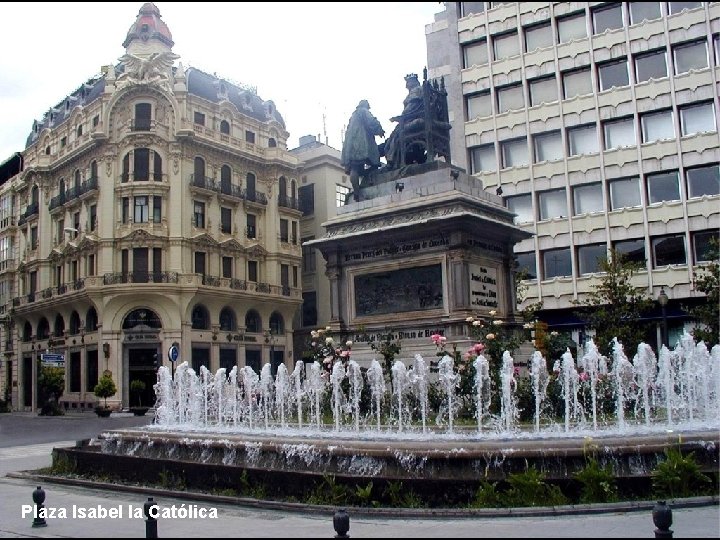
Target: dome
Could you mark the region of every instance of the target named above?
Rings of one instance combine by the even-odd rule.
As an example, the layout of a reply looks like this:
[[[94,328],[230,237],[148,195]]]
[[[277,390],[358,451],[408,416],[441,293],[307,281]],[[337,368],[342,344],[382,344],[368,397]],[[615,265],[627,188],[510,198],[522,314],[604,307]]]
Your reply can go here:
[[[127,49],[133,41],[138,40],[146,42],[152,39],[160,41],[171,48],[174,44],[171,34],[166,24],[161,20],[161,16],[158,8],[153,3],[149,2],[143,5],[140,10],[136,20],[129,30],[123,45]]]

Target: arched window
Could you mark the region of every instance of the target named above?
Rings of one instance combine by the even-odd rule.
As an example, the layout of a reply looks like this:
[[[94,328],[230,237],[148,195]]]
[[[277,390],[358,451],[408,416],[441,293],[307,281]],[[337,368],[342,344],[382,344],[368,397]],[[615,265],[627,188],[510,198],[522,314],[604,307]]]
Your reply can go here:
[[[227,165],[223,165],[221,168],[221,189],[222,193],[229,194],[231,193],[231,184],[232,172],[231,168]]]
[[[277,312],[273,312],[270,318],[269,324],[270,326],[270,332],[275,335],[284,334],[284,322],[283,318],[281,314]]]
[[[230,133],[230,124],[226,120],[222,120],[220,124],[220,132],[223,134],[229,135]]]
[[[193,308],[191,316],[191,325],[192,329],[207,330],[210,328],[210,319],[208,311],[203,305],[199,304]]]
[[[98,174],[98,168],[97,161],[93,160],[90,164],[90,177],[91,181],[93,179],[97,180]]]
[[[287,181],[285,177],[281,176],[279,179],[279,186],[278,190],[280,198],[284,200],[287,196]]]
[[[39,320],[37,331],[37,339],[41,340],[49,338],[49,324],[46,318],[44,317]]]
[[[193,177],[195,185],[199,186],[204,187],[205,181],[205,161],[200,157],[196,157],[194,160],[194,173]]]
[[[51,148],[50,146],[46,146],[45,151],[45,155],[50,155],[51,153]]]
[[[233,310],[228,307],[226,307],[221,310],[219,317],[219,323],[221,331],[233,331],[237,330],[237,326],[235,314]]]
[[[158,315],[152,310],[144,308],[132,310],[123,320],[122,327],[124,329],[132,329],[138,327],[146,327],[159,329],[162,328],[162,322]]]
[[[78,138],[82,136],[83,132],[83,126],[81,125],[80,124],[77,128],[76,135]]]
[[[81,322],[79,315],[76,311],[72,311],[69,323],[69,335],[77,335],[80,331]]]
[[[291,191],[290,196],[293,201],[295,201],[297,196],[297,188],[296,181],[294,178],[291,182],[290,187],[291,185]]]
[[[245,319],[245,323],[246,331],[254,333],[260,333],[262,328],[261,319],[257,311],[253,310],[249,310],[246,315]]]
[[[86,315],[86,319],[85,328],[86,331],[91,332],[97,331],[98,327],[98,317],[95,308],[91,307],[88,311]]]
[[[54,329],[54,336],[59,337],[63,336],[65,330],[65,326],[64,319],[59,313],[55,318]]]
[[[269,148],[273,148],[277,147],[277,143],[275,139],[271,137],[268,141],[268,146]]]
[[[23,327],[23,331],[22,338],[24,342],[28,342],[31,340],[32,336],[32,327],[31,323],[26,321]]]
[[[39,190],[37,186],[36,185],[32,187],[31,194],[31,204],[35,205],[39,203]]]
[[[64,200],[66,189],[64,178],[61,178],[59,182],[59,187],[58,191],[62,201],[63,200]]]

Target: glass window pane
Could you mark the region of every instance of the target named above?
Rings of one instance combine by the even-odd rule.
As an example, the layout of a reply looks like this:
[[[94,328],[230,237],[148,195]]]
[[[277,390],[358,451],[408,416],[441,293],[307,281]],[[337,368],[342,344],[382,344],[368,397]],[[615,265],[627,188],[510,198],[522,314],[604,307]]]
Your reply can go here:
[[[501,142],[501,146],[503,163],[504,168],[527,165],[529,163],[528,148],[526,139],[523,138],[514,140]]]
[[[713,255],[717,258],[717,251],[713,252],[711,241],[714,239],[715,246],[715,250],[717,250],[719,235],[718,231],[704,231],[702,232],[697,232],[693,234],[694,254],[694,259],[695,263],[704,262],[713,260]]]
[[[690,135],[695,133],[710,132],[715,131],[715,119],[713,103],[706,103],[683,108],[680,110],[682,130],[682,135]]]
[[[649,175],[647,177],[648,200],[650,204],[666,201],[674,201],[680,199],[679,186],[679,175],[677,171],[668,172]]]
[[[494,60],[500,60],[520,54],[520,46],[517,32],[514,32],[496,37],[493,38],[494,53]]]
[[[672,115],[672,111],[662,111],[656,113],[646,114],[641,117],[643,143],[666,139],[671,139],[675,137],[673,120]]]
[[[621,4],[616,4],[608,8],[600,9],[593,11],[593,26],[595,34],[599,34],[609,30],[618,29],[623,27],[623,23],[622,8]]]
[[[558,100],[558,96],[557,85],[555,77],[554,77],[533,80],[529,82],[531,105],[534,106],[539,105],[542,103],[550,103]]]
[[[564,43],[576,39],[587,37],[587,30],[584,12],[576,15],[560,19],[557,20],[558,28],[559,43]]]
[[[595,244],[593,245],[580,246],[578,249],[578,270],[580,275],[599,272],[601,271],[601,262],[607,259],[607,252],[605,244]]]
[[[477,13],[481,13],[485,11],[485,1],[481,2],[461,2],[462,16],[467,16],[471,14]]]
[[[591,125],[568,129],[569,151],[571,156],[585,154],[595,153],[599,151],[595,124]]]
[[[548,21],[548,23],[540,25],[528,27],[525,30],[525,35],[526,51],[530,52],[536,49],[551,46],[553,45],[553,40],[551,24]]]
[[[472,120],[479,117],[484,117],[492,115],[491,99],[490,92],[486,92],[479,94],[475,94],[467,97],[467,108],[468,112],[467,119]]]
[[[568,99],[578,95],[583,95],[593,93],[590,70],[589,68],[580,70],[569,72],[563,74],[563,80],[564,98]]]
[[[636,145],[634,123],[632,118],[618,121],[604,123],[605,149],[619,148]]]
[[[525,103],[524,100],[522,85],[516,85],[504,87],[497,90],[498,104],[498,112],[500,113],[512,110],[516,110],[524,108]]]
[[[489,144],[473,148],[471,152],[472,166],[472,173],[474,174],[481,171],[493,171],[497,170],[497,165],[495,153],[494,144]]]
[[[720,165],[710,165],[686,170],[686,174],[688,191],[688,196],[692,198],[697,197],[716,195],[720,194]]]
[[[646,81],[650,79],[659,79],[668,76],[668,72],[665,51],[656,51],[651,53],[635,56],[636,79],[638,83]]]
[[[708,56],[707,54],[706,41],[677,46],[673,49],[675,64],[675,74],[684,73],[692,69],[702,69],[708,67]]]
[[[515,254],[517,262],[517,271],[525,271],[524,279],[537,279],[537,272],[535,256],[535,252],[528,252],[524,253],[519,253]]]
[[[543,275],[544,279],[549,279],[562,276],[572,276],[572,268],[569,248],[564,248],[562,249],[549,250],[542,253],[543,269]]]
[[[563,159],[564,155],[561,134],[558,130],[558,132],[546,133],[535,135],[533,139],[534,143],[535,159],[535,163]]]
[[[683,236],[669,236],[667,237],[652,238],[651,242],[653,248],[654,266],[657,267],[675,264],[686,264],[686,256]]]
[[[538,193],[539,200],[540,216],[541,220],[568,216],[565,189],[561,190],[555,190]]]
[[[669,10],[670,14],[680,13],[683,9],[693,9],[702,6],[702,2],[669,2]]]
[[[645,20],[653,20],[661,17],[661,11],[660,2],[629,2],[630,12],[631,24],[638,24]]]
[[[514,223],[525,223],[534,221],[531,197],[528,193],[527,195],[509,197],[506,199],[506,203],[509,210],[517,215],[514,219]]]
[[[468,68],[474,65],[482,65],[488,63],[488,56],[487,43],[485,39],[464,46],[463,50],[464,54],[464,68]]]
[[[612,210],[616,210],[620,208],[640,206],[641,202],[639,183],[639,178],[630,178],[628,179],[616,180],[609,182],[611,203]]]
[[[613,87],[627,86],[629,83],[629,79],[626,60],[601,65],[598,67],[599,75],[599,83],[601,91],[607,90]]]
[[[602,189],[601,184],[595,184],[583,185],[574,187],[573,192],[575,215],[599,212],[603,212],[604,208],[602,196]]]
[[[635,239],[633,240],[628,240],[618,241],[614,243],[613,247],[616,252],[621,255],[624,261],[640,263],[644,266],[646,261],[645,248],[645,239]]]

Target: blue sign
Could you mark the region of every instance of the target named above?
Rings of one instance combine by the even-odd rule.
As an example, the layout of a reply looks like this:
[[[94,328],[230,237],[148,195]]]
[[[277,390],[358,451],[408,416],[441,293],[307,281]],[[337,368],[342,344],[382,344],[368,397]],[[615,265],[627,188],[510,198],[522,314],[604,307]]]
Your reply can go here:
[[[170,362],[174,363],[178,360],[179,356],[179,348],[176,344],[172,344],[174,345],[171,345],[168,351],[168,357],[170,361]]]
[[[42,353],[41,356],[41,361],[43,365],[47,366],[64,367],[65,359],[63,354],[51,353]]]

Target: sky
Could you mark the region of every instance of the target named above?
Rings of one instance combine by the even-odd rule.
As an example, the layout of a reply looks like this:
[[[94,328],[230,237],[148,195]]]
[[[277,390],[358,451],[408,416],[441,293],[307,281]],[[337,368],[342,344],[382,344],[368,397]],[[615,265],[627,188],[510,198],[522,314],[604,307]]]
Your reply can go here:
[[[173,52],[181,56],[180,62],[237,83],[254,86],[262,100],[272,100],[283,117],[290,135],[287,148],[295,148],[301,135],[320,135],[321,141],[341,150],[343,130],[360,99],[367,99],[388,136],[395,124],[388,120],[402,111],[402,102],[406,94],[404,76],[411,72],[421,76],[427,60],[425,28],[444,7],[442,2],[323,3],[155,2],[174,39]],[[29,3],[9,2],[0,4],[0,13],[4,22],[0,42],[0,163],[23,149],[34,120],[40,120],[45,112],[99,72],[104,64],[116,64],[125,51],[122,44],[143,3],[139,2]]]

